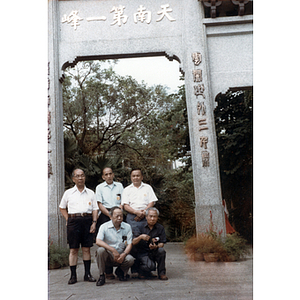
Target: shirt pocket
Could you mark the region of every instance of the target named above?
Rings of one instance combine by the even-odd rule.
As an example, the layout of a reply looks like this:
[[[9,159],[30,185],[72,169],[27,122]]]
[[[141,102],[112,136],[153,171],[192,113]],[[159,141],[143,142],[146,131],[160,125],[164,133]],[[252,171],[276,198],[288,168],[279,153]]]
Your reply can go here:
[[[116,194],[115,196],[115,200],[117,204],[121,204],[121,194]]]

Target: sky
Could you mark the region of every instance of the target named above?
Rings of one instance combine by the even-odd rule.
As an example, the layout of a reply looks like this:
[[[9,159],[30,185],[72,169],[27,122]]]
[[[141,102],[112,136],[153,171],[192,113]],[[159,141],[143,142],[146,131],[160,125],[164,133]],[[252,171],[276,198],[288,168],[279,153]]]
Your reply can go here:
[[[150,86],[159,84],[168,86],[170,88],[169,93],[173,92],[178,91],[178,86],[183,85],[185,81],[179,80],[181,74],[179,70],[179,64],[176,60],[170,61],[165,57],[147,57],[143,58],[133,58],[119,59],[117,64],[114,68],[117,74],[124,76],[126,75],[130,75],[134,78],[141,84],[142,80]]]

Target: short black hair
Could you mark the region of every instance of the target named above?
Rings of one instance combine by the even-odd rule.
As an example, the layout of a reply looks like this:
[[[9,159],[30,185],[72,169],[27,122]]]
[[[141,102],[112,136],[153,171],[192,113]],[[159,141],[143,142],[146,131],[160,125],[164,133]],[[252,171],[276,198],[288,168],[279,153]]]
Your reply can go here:
[[[112,168],[108,166],[106,168],[105,166],[102,170],[102,175],[104,175],[104,170],[108,168],[112,170],[112,172],[113,172]]]
[[[142,172],[141,168],[133,168],[130,173],[130,175],[131,175],[133,171],[140,171],[142,176],[143,176],[143,172]]]
[[[116,206],[112,207],[109,213],[110,213],[110,216],[114,216],[113,215],[114,210],[119,209],[122,211],[122,210],[119,206]]]
[[[75,172],[76,170],[80,170],[83,171],[84,175],[86,173],[80,168],[74,168],[71,175],[73,179],[74,175],[75,177]]]

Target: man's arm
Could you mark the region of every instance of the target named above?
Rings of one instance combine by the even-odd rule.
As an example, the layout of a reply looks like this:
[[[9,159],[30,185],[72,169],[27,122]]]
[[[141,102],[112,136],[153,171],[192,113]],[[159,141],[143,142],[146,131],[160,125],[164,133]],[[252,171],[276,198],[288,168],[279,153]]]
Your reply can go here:
[[[98,205],[99,209],[101,212],[102,213],[107,216],[110,217],[109,211],[105,208],[101,202],[98,202]]]
[[[150,237],[151,236],[144,234],[142,234],[132,240],[132,244],[135,245],[136,245],[142,240],[149,241]]]
[[[164,247],[164,243],[159,243],[158,245],[154,244],[149,244],[149,248],[152,250],[158,249],[159,248],[163,248]]]
[[[132,248],[132,244],[128,244],[125,249],[123,253],[121,253],[119,257],[116,261],[119,263],[122,263],[127,255],[129,254]]]
[[[68,213],[67,209],[61,208],[60,209],[60,210],[63,216],[66,220],[67,222],[68,220]],[[66,224],[67,226],[67,223]]]
[[[96,245],[99,245],[97,246],[102,247],[111,252],[112,252],[113,256],[114,256],[114,260],[117,261],[120,256],[120,255],[116,249],[111,246],[110,246],[102,240],[97,238],[96,241]]]
[[[155,202],[150,202],[145,209],[145,211],[149,208],[154,206]]]
[[[155,202],[150,202],[144,210],[135,210],[128,205],[129,204],[124,204],[124,210],[125,210],[130,213],[133,214],[137,215],[136,216],[134,220],[136,221],[140,221],[141,220],[145,217],[146,211],[149,208],[154,206]]]
[[[158,245],[154,244],[153,246],[153,244],[151,245],[150,243],[149,247],[152,251],[152,249],[163,248],[165,243],[167,242],[165,231],[163,226],[159,225],[160,229],[158,234],[159,240],[159,241]]]
[[[124,204],[124,210],[125,210],[129,213],[133,214],[137,214],[138,210],[136,210],[129,206],[129,204]]]
[[[98,215],[98,210],[93,210],[92,215],[93,222],[90,228],[90,233],[94,233],[96,230],[96,222],[93,221],[97,221]]]

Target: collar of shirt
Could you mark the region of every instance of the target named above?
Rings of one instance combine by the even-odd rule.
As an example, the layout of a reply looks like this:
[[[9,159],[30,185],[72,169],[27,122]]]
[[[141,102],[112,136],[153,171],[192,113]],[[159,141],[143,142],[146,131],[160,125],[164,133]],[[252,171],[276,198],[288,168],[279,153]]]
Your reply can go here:
[[[113,183],[109,185],[106,181],[105,182],[104,186],[107,187],[109,187],[111,189],[115,186],[116,186],[115,182],[113,180]]]
[[[150,231],[157,228],[156,224],[157,226],[157,224],[156,222],[152,228],[151,230],[149,226],[148,224],[148,222],[145,226],[145,228],[149,229]]]
[[[113,228],[117,231],[119,231],[121,229],[125,229],[124,224],[123,226],[123,221],[121,224],[119,230],[116,229],[111,219],[110,221],[107,222],[109,222],[108,227],[109,228]]]
[[[84,188],[82,192],[79,191],[76,185],[73,187],[73,189],[72,193],[79,192],[79,193],[88,192],[86,190],[86,186],[84,186]]]
[[[142,188],[145,184],[142,182],[141,181],[141,185],[136,189],[138,189]],[[133,183],[128,187],[132,188],[136,188],[135,187],[133,184]]]

